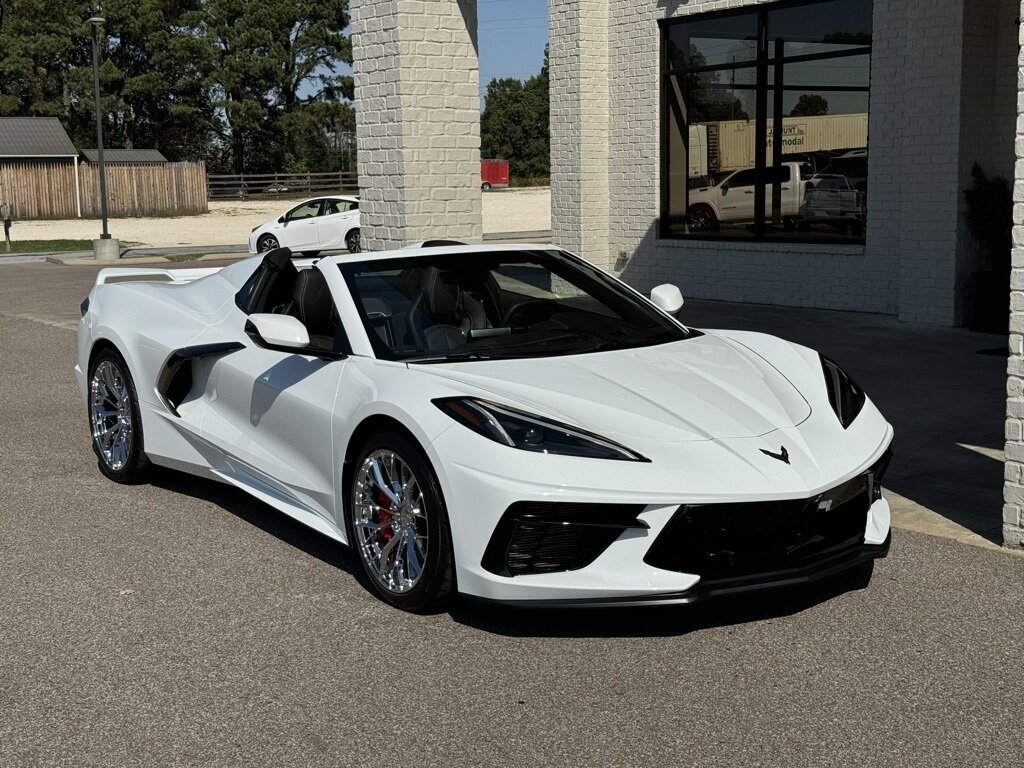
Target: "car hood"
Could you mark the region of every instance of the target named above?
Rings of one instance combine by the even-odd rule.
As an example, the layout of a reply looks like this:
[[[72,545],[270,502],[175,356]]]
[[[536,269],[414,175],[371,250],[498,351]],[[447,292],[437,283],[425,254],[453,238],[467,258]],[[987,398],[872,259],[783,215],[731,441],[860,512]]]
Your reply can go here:
[[[479,397],[490,397],[612,438],[671,442],[759,437],[777,429],[796,426],[808,418],[812,410],[804,397],[779,371],[750,349],[725,337],[708,334],[683,341],[650,347],[550,358],[465,362],[425,366],[431,373],[479,391]]]

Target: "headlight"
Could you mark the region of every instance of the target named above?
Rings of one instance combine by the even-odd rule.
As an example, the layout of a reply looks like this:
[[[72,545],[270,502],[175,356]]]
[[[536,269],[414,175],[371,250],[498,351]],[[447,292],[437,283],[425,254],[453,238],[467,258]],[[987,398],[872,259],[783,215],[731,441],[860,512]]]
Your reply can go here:
[[[501,405],[471,398],[445,398],[432,401],[436,406],[462,425],[481,435],[501,444],[527,451],[579,457],[631,461],[650,462],[646,458],[622,446],[594,434]]]
[[[860,413],[865,403],[865,395],[863,391],[835,362],[822,355],[821,360],[830,404],[845,429],[849,427]]]

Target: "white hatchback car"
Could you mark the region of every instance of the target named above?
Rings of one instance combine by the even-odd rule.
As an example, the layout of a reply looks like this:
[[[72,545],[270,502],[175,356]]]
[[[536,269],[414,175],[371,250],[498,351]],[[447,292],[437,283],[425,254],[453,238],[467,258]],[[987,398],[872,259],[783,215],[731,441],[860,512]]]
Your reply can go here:
[[[286,247],[296,252],[313,255],[321,251],[345,249],[352,253],[360,252],[360,229],[359,198],[355,196],[332,196],[319,197],[304,201],[291,209],[278,218],[253,229],[249,237],[249,251],[254,254],[266,252],[281,247]]]

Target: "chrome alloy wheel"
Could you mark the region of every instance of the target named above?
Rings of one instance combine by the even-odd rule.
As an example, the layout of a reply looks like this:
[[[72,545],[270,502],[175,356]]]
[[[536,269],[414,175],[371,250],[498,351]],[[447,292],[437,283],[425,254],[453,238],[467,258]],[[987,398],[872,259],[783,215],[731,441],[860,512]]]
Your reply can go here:
[[[122,373],[111,360],[104,360],[97,365],[90,382],[90,419],[94,442],[103,461],[110,470],[119,471],[127,464],[134,432],[130,389]]]
[[[402,594],[413,588],[421,577],[428,552],[427,511],[419,482],[406,462],[394,452],[386,449],[377,449],[368,455],[357,470],[353,490],[352,519],[356,545],[364,562],[381,586],[391,593]]]

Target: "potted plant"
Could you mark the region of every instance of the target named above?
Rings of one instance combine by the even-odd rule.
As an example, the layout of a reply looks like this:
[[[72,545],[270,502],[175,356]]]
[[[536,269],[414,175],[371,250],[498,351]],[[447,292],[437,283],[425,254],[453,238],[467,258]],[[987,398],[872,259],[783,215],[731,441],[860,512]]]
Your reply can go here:
[[[972,273],[969,306],[969,323],[971,330],[996,333],[1008,333],[1013,214],[1012,188],[1008,181],[1000,176],[989,177],[976,162],[972,169],[972,187],[965,191],[966,223],[969,231],[976,241],[985,263],[985,269]]]

